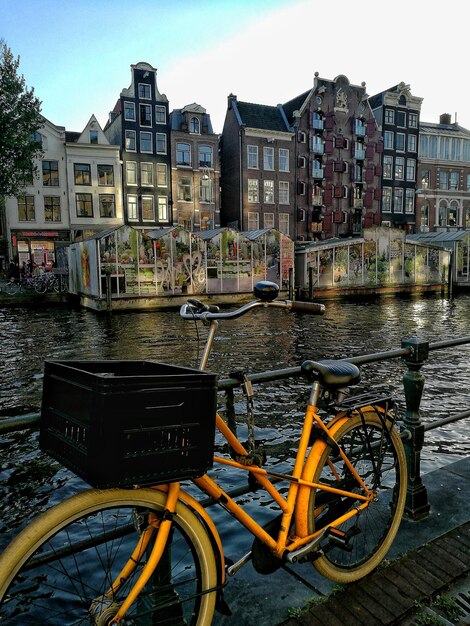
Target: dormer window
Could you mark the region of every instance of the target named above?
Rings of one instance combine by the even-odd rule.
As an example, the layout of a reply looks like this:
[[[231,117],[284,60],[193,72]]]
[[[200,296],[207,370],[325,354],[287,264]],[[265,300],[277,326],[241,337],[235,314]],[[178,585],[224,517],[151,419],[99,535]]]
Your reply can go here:
[[[90,137],[90,144],[98,144],[98,131],[96,130],[91,130],[89,131]]]
[[[198,118],[194,117],[193,116],[190,120],[190,131],[191,133],[200,134],[200,122]]]

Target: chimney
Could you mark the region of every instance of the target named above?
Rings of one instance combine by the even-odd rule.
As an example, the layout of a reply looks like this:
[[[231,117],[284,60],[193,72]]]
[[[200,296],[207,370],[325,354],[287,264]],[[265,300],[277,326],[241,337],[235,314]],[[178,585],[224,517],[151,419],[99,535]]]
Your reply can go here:
[[[441,124],[450,125],[451,123],[451,116],[449,113],[445,113],[440,115],[439,123]]]

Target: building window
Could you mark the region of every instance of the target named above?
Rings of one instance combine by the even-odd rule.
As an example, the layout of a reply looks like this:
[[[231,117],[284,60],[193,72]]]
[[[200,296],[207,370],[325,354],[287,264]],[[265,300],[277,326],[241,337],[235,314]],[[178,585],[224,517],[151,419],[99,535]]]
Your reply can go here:
[[[406,180],[409,181],[415,181],[416,173],[416,160],[414,159],[407,159],[406,172]]]
[[[405,213],[410,214],[414,214],[414,204],[415,194],[414,189],[407,188],[405,191]]]
[[[408,122],[409,128],[418,128],[418,115],[415,113],[409,113],[408,116]]]
[[[151,99],[151,89],[149,84],[145,84],[139,83],[138,86],[138,95],[140,99]]]
[[[59,186],[58,161],[48,161],[42,161],[42,170],[43,186]]]
[[[198,118],[194,117],[193,116],[190,120],[190,132],[196,134],[200,134],[200,122]]]
[[[449,189],[452,190],[458,190],[459,186],[459,173],[455,171],[451,171],[449,174]]]
[[[389,155],[384,155],[383,158],[383,177],[387,179],[392,179],[393,177],[393,157]]]
[[[258,146],[248,145],[247,148],[247,167],[250,169],[258,169]]]
[[[396,114],[396,124],[398,127],[402,127],[402,128],[406,126],[406,116],[404,111],[397,111]]]
[[[158,204],[158,220],[161,222],[169,222],[168,200],[166,196],[159,196],[157,200]]]
[[[98,184],[101,186],[114,186],[114,173],[112,165],[102,164],[98,164],[97,168],[98,174]]]
[[[111,218],[115,217],[115,198],[114,194],[99,194],[99,203],[100,217],[105,218]]]
[[[139,105],[140,115],[140,125],[143,126],[152,126],[152,109],[151,105],[145,104],[141,104]]]
[[[279,216],[279,231],[284,234],[289,235],[289,214],[287,213],[280,213]]]
[[[176,165],[189,166],[191,165],[191,149],[189,144],[183,143],[177,143],[176,148]]]
[[[74,163],[74,177],[75,185],[91,185],[91,168],[90,164],[86,164]]]
[[[404,180],[404,164],[405,162],[404,157],[396,157],[395,162],[395,179],[398,180]]]
[[[289,182],[285,181],[280,181],[279,184],[279,204],[289,204]]]
[[[394,191],[394,202],[393,207],[394,213],[403,213],[403,188],[395,188]]]
[[[61,220],[60,196],[44,196],[44,217],[46,222],[60,222]]]
[[[274,213],[264,213],[263,216],[263,228],[270,228],[270,229],[274,228],[275,224],[274,223]]]
[[[466,187],[467,191],[470,191],[470,174],[467,174],[466,177]]]
[[[264,203],[270,204],[274,203],[274,181],[270,180],[265,180],[263,181],[264,191]]]
[[[392,196],[392,188],[390,187],[383,187],[382,192],[382,212],[388,213],[391,212],[392,208],[391,204]]]
[[[34,195],[22,195],[18,197],[18,213],[19,221],[35,221],[35,214]]]
[[[202,167],[212,168],[212,157],[213,151],[210,146],[199,146],[199,166]]]
[[[140,166],[141,168],[141,185],[146,186],[153,186],[154,183],[153,178],[153,163],[145,162],[141,162]]]
[[[410,134],[407,139],[408,145],[408,151],[412,152],[416,152],[417,150],[417,136],[412,134]]]
[[[393,132],[389,131],[385,131],[384,134],[384,149],[393,149],[394,145],[394,136]]]
[[[178,179],[178,200],[183,201],[192,201],[192,183],[190,177],[182,177]]]
[[[213,200],[212,186],[212,182],[210,178],[206,178],[202,177],[200,180],[200,198],[201,202],[212,202]]]
[[[280,149],[279,150],[279,171],[288,172],[289,172],[289,150],[287,149],[282,148]]]
[[[165,133],[157,133],[156,136],[156,148],[157,154],[167,154],[167,137]]]
[[[138,220],[138,216],[137,195],[128,195],[127,198],[127,211],[128,219],[131,220]]]
[[[89,138],[90,144],[98,144],[98,131],[94,130],[90,130],[89,133]]]
[[[397,133],[396,136],[396,150],[399,151],[405,151],[405,134],[403,133]]]
[[[255,202],[259,202],[259,181],[256,179],[248,179],[248,202],[255,203]]]
[[[248,212],[248,231],[259,230],[259,213],[255,212]]]
[[[132,130],[126,130],[125,133],[125,149],[129,151],[136,151],[136,132]]]
[[[270,171],[274,170],[274,148],[270,147],[264,147],[263,150],[263,169],[266,170],[270,170]]]
[[[166,124],[166,110],[165,106],[160,105],[156,105],[155,108],[155,122],[158,124]]]
[[[125,101],[124,104],[124,119],[127,121],[131,121],[135,122],[136,121],[135,112],[135,105],[133,102],[129,102]]]
[[[150,132],[140,132],[140,151],[144,153],[152,153],[153,149],[152,144],[152,133]]]
[[[77,217],[93,217],[93,211],[92,194],[88,193],[76,193],[76,209]]]
[[[126,164],[126,180],[128,185],[137,185],[137,166],[136,162],[131,161],[127,161]]]
[[[384,122],[387,124],[394,124],[395,120],[395,114],[394,110],[390,109],[385,109],[385,117]]]
[[[167,168],[166,164],[158,163],[157,166],[157,186],[160,187],[167,187],[168,183],[167,182]]]
[[[155,221],[154,201],[154,197],[149,195],[142,195],[142,221]]]

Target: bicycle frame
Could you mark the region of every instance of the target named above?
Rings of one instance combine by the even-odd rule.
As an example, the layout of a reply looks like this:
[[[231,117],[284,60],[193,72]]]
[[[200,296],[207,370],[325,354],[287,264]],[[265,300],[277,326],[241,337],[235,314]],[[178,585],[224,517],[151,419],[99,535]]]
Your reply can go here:
[[[316,465],[337,431],[350,417],[342,411],[326,426],[318,412],[317,406],[321,391],[321,384],[316,380],[312,385],[292,474],[286,474],[270,471],[256,465],[245,465],[235,460],[215,455],[213,462],[247,472],[253,475],[260,487],[268,493],[281,510],[282,520],[276,537],[272,536],[225,492],[216,481],[206,474],[192,481],[199,489],[220,504],[254,536],[267,546],[272,553],[282,561],[296,562],[298,558],[314,551],[325,534],[367,508],[374,497],[374,492],[367,487],[341,448],[337,450],[362,493],[335,488],[326,484],[311,482],[306,477]],[[222,567],[221,586],[225,583],[222,545],[212,519],[201,505],[181,488],[180,483],[171,483],[153,487],[167,493],[165,512],[161,520],[154,520],[153,526],[157,534],[152,538],[149,532],[144,536],[106,595],[113,595],[136,568],[151,540],[154,541],[150,556],[139,577],[110,624],[118,624],[147,582],[158,564],[166,545],[171,527],[171,519],[175,512],[178,499],[195,508],[212,534],[220,551]],[[309,494],[312,489],[331,493],[349,498],[358,503],[354,508],[313,533],[308,533],[305,520],[307,516],[308,498],[305,494]],[[218,326],[217,319],[212,319],[208,311],[198,316],[209,328],[199,367],[203,371],[206,367]],[[218,413],[216,419],[216,428],[237,455],[247,457],[248,452]],[[256,300],[231,313],[221,313],[216,317],[233,319],[258,306],[267,304]],[[269,478],[289,482],[289,487],[285,498]],[[229,569],[233,575],[249,558],[250,552]],[[310,441],[314,427],[325,434],[325,439],[316,437],[309,451]],[[284,302],[268,302],[269,306],[286,307]],[[303,496],[299,498],[300,487],[306,488]],[[295,521],[295,535],[290,534]]]

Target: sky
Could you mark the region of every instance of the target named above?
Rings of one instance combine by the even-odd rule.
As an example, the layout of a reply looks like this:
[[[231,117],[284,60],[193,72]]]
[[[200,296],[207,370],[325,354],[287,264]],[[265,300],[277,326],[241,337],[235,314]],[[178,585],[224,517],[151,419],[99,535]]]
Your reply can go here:
[[[70,131],[82,131],[93,113],[103,128],[122,90],[131,84],[131,65],[144,61],[157,68],[157,89],[168,97],[171,111],[193,103],[201,104],[210,115],[215,133],[222,132],[229,94],[233,93],[242,101],[275,106],[288,101],[311,88],[317,71],[320,77],[332,80],[342,73],[354,86],[365,82],[367,94],[373,95],[401,82],[410,85],[412,95],[422,98],[421,121],[438,123],[441,113],[449,113],[463,127],[470,129],[470,83],[467,77],[468,27],[461,0],[394,0],[393,4],[375,0],[322,2],[315,0],[43,0],[0,0],[0,37],[20,60],[19,72],[42,103],[42,113],[49,121]]]

